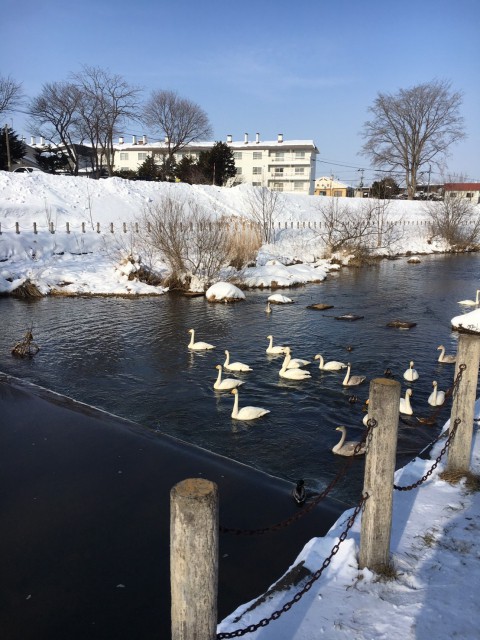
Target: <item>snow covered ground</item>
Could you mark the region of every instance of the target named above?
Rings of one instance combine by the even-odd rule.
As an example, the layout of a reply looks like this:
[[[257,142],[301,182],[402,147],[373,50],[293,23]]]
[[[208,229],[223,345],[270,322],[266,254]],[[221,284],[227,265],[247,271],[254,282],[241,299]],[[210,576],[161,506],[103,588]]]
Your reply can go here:
[[[0,293],[12,291],[28,279],[44,294],[52,292],[68,295],[87,293],[121,295],[162,294],[166,289],[139,282],[134,276],[141,266],[137,260],[142,248],[135,225],[149,205],[169,196],[187,203],[192,201],[214,216],[226,216],[233,220],[240,217],[249,218],[249,200],[252,188],[246,185],[229,189],[211,186],[129,181],[113,178],[98,181],[66,176],[56,176],[42,173],[26,174],[0,172]],[[247,287],[270,286],[272,282],[281,287],[325,279],[331,265],[323,257],[325,246],[320,237],[320,216],[318,208],[329,199],[290,194],[280,194],[281,207],[276,220],[276,240],[274,244],[264,245],[257,256],[257,264],[236,274],[236,279]],[[446,250],[442,243],[428,243],[427,220],[422,202],[392,201],[388,203],[388,217],[397,222],[398,238],[389,249],[393,253],[428,253]],[[366,202],[360,199],[336,199],[340,205],[346,204],[350,207],[360,207]],[[153,265],[160,275],[167,275],[166,267],[158,255]],[[130,254],[134,257],[133,261],[126,259]],[[49,233],[52,225],[56,233]]]
[[[477,601],[480,584],[480,495],[469,490],[464,481],[452,486],[438,477],[444,466],[444,460],[428,481],[413,491],[394,493],[394,515],[391,547],[396,579],[382,580],[368,570],[358,570],[359,517],[329,566],[308,592],[281,617],[246,637],[264,640],[309,640],[318,639],[373,640],[476,639],[480,637],[480,612]],[[117,178],[97,181],[63,176],[10,174],[0,171],[0,292],[10,292],[28,279],[45,294],[57,289],[67,294],[88,293],[132,295],[165,293],[163,288],[143,284],[130,275],[140,266],[125,259],[132,251],[132,227],[146,205],[167,193],[193,200],[221,215],[248,216],[246,204],[247,185],[227,190],[215,187],[124,181]],[[319,198],[289,195],[284,200],[276,242],[261,249],[256,266],[243,272],[243,281],[249,286],[269,285],[273,279],[283,286],[325,278],[331,266],[322,256],[322,246],[312,226],[318,219]],[[306,571],[299,584],[272,590],[272,594],[241,607],[219,625],[219,633],[241,629],[268,617],[293,598],[309,578],[306,574],[317,571],[336,543],[351,513],[347,511],[324,538],[312,539],[301,552],[294,565],[302,563]],[[402,233],[394,248],[397,253],[428,253],[446,248],[428,241],[422,202],[392,202],[388,213],[401,223]],[[433,465],[431,460],[416,459],[395,474],[395,484],[407,485],[419,479]],[[471,471],[480,474],[480,444],[475,432]],[[479,310],[468,315],[468,328],[480,332]],[[443,442],[435,445],[432,456],[437,457]],[[475,418],[480,420],[480,402],[476,404]],[[349,200],[350,206],[361,206],[362,201]],[[454,321],[465,324],[465,314]],[[109,225],[114,224],[115,233],[110,233]],[[53,221],[55,233],[48,232]],[[124,222],[129,232],[122,232]],[[35,221],[38,233],[32,232]]]

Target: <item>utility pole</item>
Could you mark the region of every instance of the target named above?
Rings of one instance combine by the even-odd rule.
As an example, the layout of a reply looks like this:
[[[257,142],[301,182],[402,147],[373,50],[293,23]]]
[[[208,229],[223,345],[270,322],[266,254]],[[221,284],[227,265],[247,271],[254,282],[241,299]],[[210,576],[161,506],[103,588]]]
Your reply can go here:
[[[5,136],[6,146],[7,158],[8,170],[10,173],[12,164],[11,163],[11,159],[9,141],[9,135],[8,126],[6,123],[5,128]]]

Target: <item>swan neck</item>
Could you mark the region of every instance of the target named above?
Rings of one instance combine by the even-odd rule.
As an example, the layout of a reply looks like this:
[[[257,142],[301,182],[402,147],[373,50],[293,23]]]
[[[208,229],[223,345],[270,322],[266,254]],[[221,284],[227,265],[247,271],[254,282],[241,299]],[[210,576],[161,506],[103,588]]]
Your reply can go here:
[[[194,343],[194,332],[192,329],[190,336],[191,334],[190,343],[189,341],[189,346],[192,346]]]
[[[238,393],[237,393],[235,394],[234,395],[234,404],[232,412],[232,416],[235,417],[238,415],[238,404],[239,402],[238,397]]]
[[[347,367],[347,370],[343,383],[344,384],[346,385],[348,383],[350,376],[350,372],[351,368],[349,364]]]
[[[220,367],[218,370],[218,374],[216,382],[218,384],[222,383],[221,382],[222,370]]]

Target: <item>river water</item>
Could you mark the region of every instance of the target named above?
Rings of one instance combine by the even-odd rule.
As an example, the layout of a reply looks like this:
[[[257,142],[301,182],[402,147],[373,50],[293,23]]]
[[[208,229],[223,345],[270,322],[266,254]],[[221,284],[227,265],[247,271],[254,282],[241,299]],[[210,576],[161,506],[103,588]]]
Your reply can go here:
[[[472,308],[462,308],[456,301],[475,297],[480,275],[479,255],[423,256],[420,264],[408,264],[406,258],[382,262],[376,266],[331,273],[323,283],[282,291],[294,300],[294,304],[273,307],[273,314],[264,313],[269,291],[248,291],[246,301],[231,305],[209,303],[203,298],[188,298],[174,293],[154,298],[45,298],[33,301],[0,298],[0,370],[135,421],[149,429],[171,435],[293,482],[302,477],[313,491],[323,490],[345,461],[330,451],[338,439],[337,425],[346,425],[350,440],[362,436],[363,403],[368,396],[369,381],[389,369],[402,384],[402,395],[408,386],[402,375],[412,358],[421,378],[412,384],[414,417],[400,420],[397,467],[406,463],[435,437],[449,415],[450,406],[443,408],[436,426],[421,425],[416,419],[433,413],[427,402],[433,379],[443,391],[452,385],[454,366],[439,364],[437,347],[442,343],[450,354],[456,351],[456,334],[451,331],[450,319]],[[254,422],[239,422],[231,419],[233,395],[213,391],[217,365],[224,362],[224,349],[231,351],[231,358],[251,365],[253,372],[237,376],[246,382],[240,389],[240,405],[267,407],[272,413]],[[282,358],[266,356],[267,335],[272,334],[276,344],[290,344],[293,356],[312,360],[310,381],[292,382],[278,378]],[[312,357],[319,352],[328,360],[351,361],[353,374],[367,375],[367,383],[349,390],[342,387],[343,373],[321,372]],[[347,479],[335,487],[333,496],[350,504],[360,496],[364,461],[355,459]],[[41,351],[32,359],[15,359],[9,351],[31,325]],[[190,328],[196,328],[196,338],[217,345],[214,351],[193,353],[187,349]],[[386,328],[386,323],[397,318],[418,324],[408,331]],[[308,310],[306,306],[321,301],[335,306],[327,311]],[[356,321],[339,321],[334,317],[350,312],[364,317]]]

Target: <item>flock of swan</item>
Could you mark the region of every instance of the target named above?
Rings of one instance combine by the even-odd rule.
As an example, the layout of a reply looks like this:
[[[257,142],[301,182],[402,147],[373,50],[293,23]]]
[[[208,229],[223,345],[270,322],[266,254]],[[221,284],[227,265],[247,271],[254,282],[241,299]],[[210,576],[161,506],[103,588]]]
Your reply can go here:
[[[230,361],[230,352],[225,350],[225,360],[223,365],[217,364],[218,375],[213,385],[215,391],[229,391],[235,396],[231,415],[232,419],[244,421],[257,420],[271,411],[263,407],[247,406],[239,407],[239,387],[245,383],[237,378],[222,378],[223,370],[244,373],[254,370],[248,364]],[[312,377],[310,372],[305,368],[313,362],[300,358],[292,358],[290,346],[274,345],[274,335],[267,335],[268,345],[265,350],[266,354],[270,356],[284,356],[283,362],[279,372],[279,377],[289,380],[298,381],[308,380]],[[320,353],[313,357],[319,362],[318,370],[338,372],[347,369],[341,385],[348,388],[360,385],[367,380],[365,375],[351,375],[351,363],[344,363],[336,360],[326,361]],[[342,433],[339,442],[332,448],[332,452],[341,456],[353,456],[360,441],[346,441],[347,431],[345,426],[340,426],[336,429]],[[434,380],[432,384],[433,390],[428,399],[428,404],[433,407],[439,407],[445,403],[445,392],[438,389],[438,383]],[[414,413],[410,399],[413,394],[412,387],[405,390],[405,395],[400,398],[399,409],[400,414],[411,416]],[[188,349],[195,351],[206,351],[216,348],[212,344],[201,341],[195,341],[195,329],[188,329],[191,335]],[[419,379],[419,372],[415,369],[413,359],[403,374],[403,378],[409,383],[413,383]],[[446,364],[454,364],[457,356],[446,354],[445,346],[441,345],[436,349],[440,352],[438,362]],[[356,455],[365,454],[365,447],[363,443],[359,448]],[[363,424],[366,425],[369,417],[367,412],[363,419]],[[465,304],[469,301],[461,301]]]

